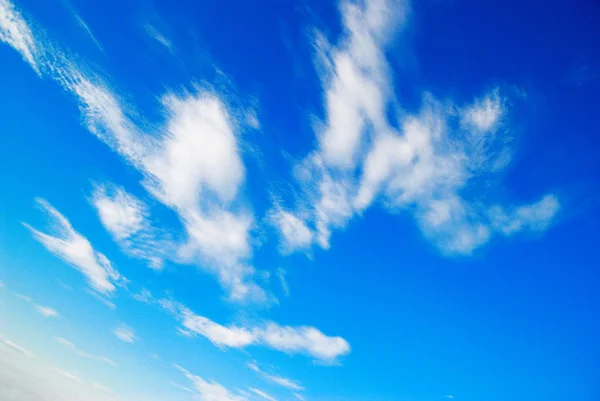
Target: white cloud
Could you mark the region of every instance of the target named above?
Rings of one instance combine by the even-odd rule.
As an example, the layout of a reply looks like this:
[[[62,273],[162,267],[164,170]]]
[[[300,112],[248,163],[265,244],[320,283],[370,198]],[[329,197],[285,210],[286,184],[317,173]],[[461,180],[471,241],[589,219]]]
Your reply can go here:
[[[67,0],[62,0],[61,2],[72,14],[74,18],[78,24],[85,32],[101,52],[105,52],[102,46],[93,33],[89,26],[77,11],[73,5]]]
[[[80,356],[86,358],[99,361],[112,366],[116,366],[116,363],[112,360],[106,357],[102,356],[93,355],[86,352],[80,349],[75,345],[71,342],[65,339],[60,337],[55,337],[56,342],[70,349]]]
[[[48,366],[49,369],[69,379],[82,384],[84,383],[84,381],[76,375],[72,373],[63,370],[52,366]]]
[[[332,230],[344,228],[355,215],[378,203],[391,212],[407,212],[412,214],[424,235],[446,253],[468,254],[489,241],[496,232],[507,235],[523,230],[544,230],[560,208],[558,200],[553,194],[543,198],[554,200],[538,207],[516,206],[507,212],[488,199],[483,181],[493,179],[493,174],[506,167],[510,161],[510,150],[507,146],[506,102],[498,88],[465,106],[458,106],[448,102],[443,103],[425,93],[420,113],[399,112],[403,109],[391,90],[394,86],[385,54],[387,44],[393,39],[395,31],[401,28],[409,10],[403,1],[379,0],[370,2],[344,1],[341,6],[344,32],[337,46],[329,44],[323,35],[317,34],[314,45],[317,53],[318,70],[323,84],[325,120],[317,129],[318,147],[294,167],[302,200],[295,206],[297,211],[286,211],[284,230],[279,220],[275,219],[274,224],[280,235],[283,251],[304,251],[312,245],[329,248]],[[283,206],[276,204],[272,213],[276,216]]]
[[[256,363],[252,362],[247,364],[250,369],[258,373],[267,380],[274,383],[291,390],[301,391],[305,389],[297,382],[288,378],[276,375],[270,374],[264,371],[256,364]]]
[[[256,335],[251,330],[241,327],[231,326],[229,327],[223,326],[205,317],[197,315],[186,307],[176,302],[169,300],[163,299],[159,301],[160,306],[176,317],[180,322],[185,332],[192,334],[200,335],[208,339],[214,344],[218,346],[225,347],[242,348],[256,342]]]
[[[6,0],[0,0],[0,41],[5,42],[19,52],[25,61],[29,63],[35,71],[39,73],[39,71],[36,60],[36,56],[38,49],[32,31],[21,15],[10,1]]]
[[[260,330],[260,340],[264,345],[277,350],[289,353],[305,353],[323,362],[331,362],[335,361],[337,357],[344,355],[350,352],[350,346],[346,340],[340,337],[331,337],[324,334],[316,328],[308,326],[295,327],[287,326],[282,326],[271,322]]]
[[[274,210],[271,214],[272,223],[278,228],[282,239],[283,251],[287,252],[295,250],[309,248],[313,241],[313,234],[302,219],[286,211],[280,209],[278,210]]]
[[[534,231],[541,231],[547,228],[550,223],[561,207],[558,200],[554,195],[546,195],[539,201],[530,205],[525,205],[514,208],[515,209],[508,213],[500,206],[492,206],[489,210],[490,218],[493,226],[505,235],[510,235],[521,230],[526,229]]]
[[[54,309],[50,307],[41,305],[36,303],[31,297],[21,294],[15,293],[15,296],[23,300],[28,303],[37,311],[41,314],[46,317],[58,317],[59,313]]]
[[[213,381],[209,382],[202,378],[191,373],[185,369],[177,365],[174,366],[183,373],[192,383],[196,391],[195,390],[196,395],[200,401],[246,401],[247,399],[240,395],[236,395],[232,393],[227,389],[218,383]]]
[[[293,393],[294,397],[299,400],[301,401],[305,401],[305,398],[301,395],[297,393]]]
[[[492,130],[499,121],[503,112],[503,107],[497,91],[479,100],[478,100],[472,105],[461,111],[464,123],[471,125],[480,132],[484,132]]]
[[[255,388],[251,387],[248,388],[248,389],[255,394],[268,401],[276,401],[278,400],[265,392]]]
[[[164,203],[176,209],[184,222],[189,239],[180,252],[181,257],[187,260],[199,259],[203,264],[216,267],[216,273],[224,285],[230,289],[232,296],[243,298],[249,289],[243,281],[252,269],[241,267],[239,262],[250,256],[249,233],[252,223],[252,216],[243,212],[237,213],[227,210],[226,206],[236,198],[245,173],[232,125],[225,106],[218,98],[208,93],[202,93],[197,96],[188,96],[181,98],[170,96],[165,97],[164,102],[171,114],[166,134],[157,152],[146,160],[147,171],[153,176],[145,182],[147,189]]]
[[[11,349],[20,353],[30,358],[36,358],[36,357],[33,353],[21,346],[6,338],[0,337],[0,342],[5,345]]]
[[[51,252],[71,265],[85,275],[91,287],[100,293],[107,294],[115,291],[115,286],[125,282],[125,278],[121,276],[102,253],[95,251],[89,241],[75,230],[66,218],[45,200],[38,198],[37,202],[44,211],[48,214],[51,220],[51,231],[55,232],[54,236],[40,232],[27,224],[24,225],[33,233],[35,239],[41,243]]]
[[[84,30],[89,37],[101,52],[105,52],[102,46],[98,40],[95,36],[92,31],[88,25],[78,13],[73,9],[72,10],[73,14],[80,27]]]
[[[91,377],[54,363],[48,363],[41,358],[29,357],[18,349],[11,346],[7,346],[0,336],[0,398],[4,401],[39,401],[43,400],[62,401],[98,401],[133,400],[158,401],[183,399],[174,391],[170,394],[156,392],[157,387],[150,384],[149,388],[143,390],[138,388],[137,394],[130,390],[125,390],[127,394],[117,394],[105,385]],[[126,381],[140,372],[124,371],[122,379]]]
[[[121,188],[114,188],[111,195],[107,193],[108,188],[104,186],[97,186],[92,197],[92,201],[98,212],[101,221],[110,233],[118,240],[123,240],[129,238],[142,230],[146,223],[147,214],[146,205],[133,196],[127,193]]]
[[[282,326],[273,322],[266,322],[262,324],[246,327],[234,326],[223,326],[203,316],[196,315],[188,308],[174,301],[164,299],[159,301],[160,306],[176,317],[184,330],[195,335],[203,336],[219,347],[244,348],[253,345],[259,345],[290,354],[306,354],[323,363],[334,363],[339,357],[350,353],[350,346],[346,340],[341,337],[331,337],[324,334],[319,330],[313,327],[307,326],[294,327],[290,326]]]
[[[27,23],[7,0],[2,0],[0,26],[3,40],[29,59],[34,68],[39,65],[42,73],[57,81],[67,91],[76,97],[87,128],[144,175],[143,185],[155,197],[178,214],[187,238],[179,247],[175,261],[196,265],[213,274],[228,292],[233,301],[251,300],[264,302],[270,299],[262,288],[252,281],[255,270],[248,262],[252,255],[250,231],[254,225],[254,216],[244,205],[239,193],[245,178],[245,170],[241,157],[237,137],[240,125],[246,124],[245,120],[238,120],[217,93],[207,87],[196,87],[194,93],[179,96],[169,93],[162,98],[166,120],[162,125],[151,126],[144,124],[138,125],[128,117],[117,98],[95,73],[74,64],[64,51],[56,49],[47,41],[34,37]],[[31,51],[37,48],[44,49],[43,53]]]
[[[164,259],[172,246],[157,229],[152,226],[149,220],[149,213],[147,205],[134,196],[128,193],[121,187],[110,185],[96,185],[91,198],[91,202],[96,209],[103,225],[117,243],[130,255],[147,260],[151,268],[158,269],[162,267]]]
[[[114,335],[119,339],[122,341],[129,343],[134,343],[137,339],[135,335],[135,333],[133,329],[123,324],[120,325],[113,330]]]
[[[153,25],[149,24],[145,24],[143,27],[146,34],[151,38],[163,46],[171,53],[175,53],[175,48],[171,40],[170,40],[156,29]]]
[[[285,296],[289,297],[290,293],[290,291],[288,283],[286,277],[286,271],[282,268],[278,268],[276,271],[276,275],[278,278],[280,282],[281,287],[285,295]]]
[[[133,297],[136,300],[144,303],[148,303],[148,304],[154,301],[154,299],[152,294],[148,289],[144,288],[142,288],[138,294],[134,294]]]
[[[47,317],[56,317],[59,315],[57,311],[49,307],[47,307],[39,305],[35,305],[36,310],[44,316]]]
[[[244,328],[232,326],[226,327],[216,323],[204,317],[195,315],[191,313],[185,312],[183,318],[182,325],[192,332],[207,338],[216,345],[229,347],[240,348],[244,347],[256,342],[256,335],[251,331]]]
[[[347,1],[341,3],[342,17],[347,36],[338,49],[330,48],[321,36],[316,44],[322,62],[328,70],[323,77],[326,118],[326,122],[318,137],[323,160],[329,165],[342,169],[352,169],[356,162],[365,130],[369,124],[373,124],[375,129],[383,128],[384,121],[381,111],[385,106],[387,91],[387,66],[384,58],[382,46],[386,44],[396,26],[401,26],[407,9],[403,1],[374,0],[363,5]]]

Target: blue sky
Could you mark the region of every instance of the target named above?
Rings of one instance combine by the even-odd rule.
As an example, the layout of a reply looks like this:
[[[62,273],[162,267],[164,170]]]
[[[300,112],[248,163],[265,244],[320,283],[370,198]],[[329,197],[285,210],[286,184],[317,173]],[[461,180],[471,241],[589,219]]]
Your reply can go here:
[[[231,1],[119,2],[0,0],[0,110],[0,393],[7,400],[174,400],[235,401],[278,400],[413,401],[596,400],[600,395],[600,314],[598,150],[600,67],[600,3],[590,0],[565,2],[440,0],[309,1]]]

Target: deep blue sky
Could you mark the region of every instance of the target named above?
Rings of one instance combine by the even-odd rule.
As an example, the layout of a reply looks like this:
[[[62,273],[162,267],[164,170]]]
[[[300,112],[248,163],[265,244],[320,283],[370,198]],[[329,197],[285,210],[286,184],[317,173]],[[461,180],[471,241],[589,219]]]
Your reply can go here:
[[[24,372],[17,381],[27,390],[35,373],[53,384],[10,395],[10,401],[54,392],[69,400],[271,400],[466,401],[597,400],[600,396],[599,177],[600,2],[591,0],[486,2],[466,0],[383,1],[362,2],[288,1],[60,1],[0,0],[0,111],[0,336],[1,372]],[[125,280],[109,276],[110,288],[98,287],[108,268],[100,253]],[[203,123],[225,114],[226,129]],[[120,341],[119,329],[134,330],[132,342]],[[353,154],[349,149],[353,129],[361,134]],[[236,223],[252,221],[239,240]],[[375,191],[365,204],[359,202],[362,189]],[[72,231],[51,214],[55,210],[72,224]],[[349,60],[355,76],[340,67],[338,60]],[[58,374],[46,366],[72,373],[81,381]],[[351,24],[351,4],[359,16],[357,26]],[[124,136],[129,134],[138,147],[127,148]],[[250,291],[237,298],[236,291],[247,284]],[[368,17],[380,5],[382,19]],[[104,98],[80,82],[104,90]],[[15,343],[37,356],[16,352]],[[115,366],[90,356],[108,357]],[[144,288],[153,295],[140,301]],[[309,326],[323,337],[306,334]],[[111,395],[93,383],[111,388]]]

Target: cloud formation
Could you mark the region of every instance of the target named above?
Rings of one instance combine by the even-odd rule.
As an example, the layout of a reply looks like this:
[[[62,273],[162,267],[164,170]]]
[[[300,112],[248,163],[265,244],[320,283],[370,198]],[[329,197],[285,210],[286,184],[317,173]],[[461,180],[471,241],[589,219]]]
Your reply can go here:
[[[128,117],[116,95],[104,84],[102,79],[88,68],[75,64],[65,56],[66,52],[41,39],[43,35],[34,35],[30,26],[7,0],[0,1],[0,39],[17,50],[36,71],[55,80],[78,101],[85,125],[93,134],[108,145],[128,163],[137,169],[144,177],[142,184],[150,194],[177,213],[184,228],[186,238],[177,248],[176,262],[194,264],[213,274],[227,291],[231,299],[236,301],[249,300],[264,302],[270,298],[253,280],[255,269],[249,264],[252,254],[250,231],[254,225],[253,214],[240,199],[240,190],[246,177],[238,142],[238,130],[247,119],[238,119],[225,102],[212,88],[196,86],[194,92],[181,94],[167,93],[161,98],[164,109],[161,114],[167,116],[166,121],[155,126],[139,125]]]
[[[54,309],[50,307],[41,305],[36,303],[31,297],[20,294],[15,294],[17,297],[23,300],[28,303],[41,314],[46,317],[58,317],[59,313]]]
[[[134,330],[126,325],[122,324],[121,324],[113,330],[114,335],[120,340],[124,342],[130,343],[134,343],[137,339]]]
[[[300,391],[305,390],[299,383],[288,378],[276,375],[270,374],[264,371],[256,364],[256,363],[252,362],[247,364],[250,369],[258,373],[267,380],[271,382],[286,388],[290,390]]]
[[[318,147],[294,167],[302,202],[286,210],[278,203],[274,208],[272,221],[280,236],[283,252],[304,251],[313,245],[329,249],[332,231],[346,226],[350,220],[376,203],[393,213],[410,213],[425,236],[447,254],[469,254],[490,240],[493,234],[512,235],[522,231],[540,231],[549,226],[559,209],[559,200],[554,194],[548,194],[530,204],[503,207],[486,196],[486,189],[480,184],[483,179],[490,179],[509,164],[511,151],[506,144],[509,134],[506,108],[508,103],[497,88],[465,105],[438,101],[432,94],[425,94],[420,112],[413,114],[403,111],[393,92],[392,74],[385,56],[386,47],[393,39],[396,31],[401,30],[408,11],[406,3],[400,0],[378,0],[369,2],[342,1],[341,8],[344,32],[337,45],[330,44],[322,34],[316,33],[314,44],[324,92],[324,119],[316,128]]]
[[[250,387],[247,389],[249,390],[263,399],[267,400],[268,401],[277,401],[277,399],[263,391],[256,388]]]
[[[30,28],[19,12],[9,0],[0,0],[0,41],[4,42],[19,52],[25,61],[30,64],[35,71],[39,73],[36,60],[36,55],[38,52],[38,48],[32,32]]]
[[[174,366],[183,373],[188,380],[190,380],[194,387],[196,395],[200,401],[248,401],[245,397],[233,393],[215,381],[207,381],[201,377],[193,374],[180,366],[176,365]]]
[[[245,348],[252,345],[259,345],[279,351],[291,354],[306,354],[323,363],[335,363],[339,357],[349,354],[351,349],[348,342],[340,336],[332,337],[326,335],[316,328],[309,326],[282,326],[274,322],[265,322],[259,325],[245,327],[241,326],[224,326],[203,316],[197,315],[183,305],[168,299],[163,299],[158,301],[161,307],[173,314],[179,320],[182,329],[186,332],[204,337],[217,346],[231,348]]]
[[[70,349],[80,356],[89,359],[99,361],[112,366],[116,366],[116,363],[112,360],[108,358],[103,356],[99,356],[91,354],[80,349],[73,343],[61,337],[55,337],[56,342]]]
[[[172,247],[171,243],[165,238],[166,236],[153,227],[150,222],[148,206],[138,198],[126,192],[124,188],[111,185],[96,185],[91,198],[91,202],[95,208],[104,227],[125,252],[135,257],[147,260],[150,268],[159,269],[163,266],[163,260],[168,257]]]
[[[50,400],[73,401],[105,401],[114,400],[114,393],[95,382],[87,382],[78,375],[55,366],[46,364],[39,358],[13,342],[0,337],[0,391],[3,401],[31,401]]]
[[[146,24],[142,27],[147,35],[158,43],[163,46],[171,53],[175,53],[175,48],[171,40],[170,40],[160,32],[158,31],[156,27],[151,24]]]
[[[115,291],[117,285],[123,285],[126,281],[112,265],[108,259],[102,253],[95,251],[90,242],[83,236],[75,230],[66,218],[44,199],[39,198],[35,200],[41,209],[46,212],[50,219],[50,230],[54,234],[47,234],[37,230],[25,223],[24,224],[32,233],[35,239],[41,243],[48,250],[72,266],[86,276],[89,284],[95,291],[104,294],[109,294]]]

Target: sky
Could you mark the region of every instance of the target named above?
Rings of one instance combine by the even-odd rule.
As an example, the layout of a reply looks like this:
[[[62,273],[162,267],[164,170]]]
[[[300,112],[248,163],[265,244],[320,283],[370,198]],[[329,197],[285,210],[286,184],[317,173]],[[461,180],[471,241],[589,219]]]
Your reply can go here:
[[[286,401],[467,401],[596,400],[600,399],[599,176],[600,2],[591,0],[482,2],[473,0],[211,1],[169,1],[0,0],[0,398],[9,401]]]

